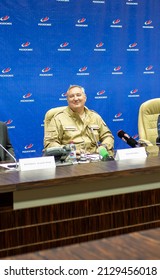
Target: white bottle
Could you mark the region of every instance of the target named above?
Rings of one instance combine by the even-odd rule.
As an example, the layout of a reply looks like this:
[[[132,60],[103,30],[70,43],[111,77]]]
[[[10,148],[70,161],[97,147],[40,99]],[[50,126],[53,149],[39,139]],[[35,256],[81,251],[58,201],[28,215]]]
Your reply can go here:
[[[70,148],[71,150],[69,156],[70,161],[75,162],[77,161],[76,154],[76,146],[72,140],[70,143]]]

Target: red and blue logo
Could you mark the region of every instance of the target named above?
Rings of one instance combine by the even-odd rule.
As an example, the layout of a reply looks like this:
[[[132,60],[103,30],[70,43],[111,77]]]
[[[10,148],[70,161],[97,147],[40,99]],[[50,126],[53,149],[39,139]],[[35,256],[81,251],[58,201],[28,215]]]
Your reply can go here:
[[[112,22],[114,25],[115,25],[119,23],[120,23],[120,19],[117,19]]]
[[[103,46],[104,44],[105,43],[101,42],[95,45],[97,46],[95,47],[99,48]]]
[[[134,89],[130,91],[130,94],[134,94],[138,92],[138,89]]]
[[[144,69],[147,71],[149,71],[153,69],[153,67],[154,66],[150,65]]]
[[[43,22],[47,22],[49,19],[49,17],[45,16],[47,17],[45,17],[40,20],[43,24]]]
[[[105,92],[105,90],[100,90],[102,91],[97,92],[97,95],[103,95]]]
[[[23,99],[24,97],[25,99],[31,97],[33,95],[30,93],[26,93],[28,94],[23,95]]]
[[[0,18],[0,21],[6,21],[10,18],[7,14],[6,16]]]
[[[14,121],[10,119],[5,122],[7,126],[8,125],[9,125]]]
[[[66,97],[67,96],[67,92],[61,94],[62,97]]]
[[[122,116],[122,113],[120,112],[116,114],[115,117],[116,118],[118,118]]]
[[[114,71],[119,71],[121,68],[121,66],[118,66],[114,68]]]
[[[65,43],[60,44],[60,47],[63,48],[67,47],[69,44],[68,42],[63,42]]]
[[[83,72],[87,70],[87,67],[85,66],[81,68],[80,67],[79,72]]]
[[[21,45],[23,48],[24,48],[29,46],[30,44],[30,42],[26,42]]]
[[[133,48],[137,46],[137,43],[135,42],[131,44],[130,43],[129,48]]]
[[[150,25],[152,22],[152,20],[148,20],[147,22],[146,20],[144,24],[146,25]]]
[[[137,134],[135,135],[131,138],[135,139],[139,138],[139,135]]]
[[[26,145],[25,148],[24,146],[25,150],[31,149],[33,146],[33,144],[28,144],[30,145]]]
[[[44,73],[49,72],[51,68],[49,67],[45,67],[47,68],[42,69],[43,74]]]
[[[10,69],[12,68],[8,67],[4,69],[3,68],[2,73],[6,74],[4,73],[8,73],[12,70]]]
[[[80,24],[85,22],[86,20],[86,18],[82,18],[80,19],[76,22],[80,23]]]

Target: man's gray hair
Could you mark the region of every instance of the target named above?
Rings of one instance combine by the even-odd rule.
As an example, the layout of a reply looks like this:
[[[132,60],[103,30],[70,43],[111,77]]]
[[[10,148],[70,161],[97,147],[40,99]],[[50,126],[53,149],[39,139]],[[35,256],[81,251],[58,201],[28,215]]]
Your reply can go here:
[[[81,89],[84,94],[85,94],[85,90],[84,87],[77,85],[70,85],[67,91],[67,94],[70,90],[71,89],[75,87],[77,87]]]

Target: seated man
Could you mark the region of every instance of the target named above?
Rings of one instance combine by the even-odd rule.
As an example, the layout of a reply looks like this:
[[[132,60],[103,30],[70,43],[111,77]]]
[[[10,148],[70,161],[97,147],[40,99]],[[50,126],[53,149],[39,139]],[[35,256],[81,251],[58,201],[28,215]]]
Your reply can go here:
[[[90,153],[97,153],[98,151],[97,147],[98,143],[105,146],[111,156],[113,155],[114,138],[111,132],[99,114],[94,111],[90,110],[86,107],[85,108],[86,96],[85,91],[83,87],[77,85],[73,85],[68,88],[67,95],[68,106],[63,110],[55,115],[51,120],[49,128],[45,130],[44,141],[44,149],[51,147],[60,146],[68,144],[73,141],[76,146],[77,155],[81,152]]]
[[[1,146],[0,147],[0,161],[7,161],[14,162],[14,160],[5,150],[5,149],[14,157],[15,157],[14,150],[11,143],[10,142],[9,136],[8,134],[8,130],[6,124],[4,122],[0,122],[0,145],[3,145]]]

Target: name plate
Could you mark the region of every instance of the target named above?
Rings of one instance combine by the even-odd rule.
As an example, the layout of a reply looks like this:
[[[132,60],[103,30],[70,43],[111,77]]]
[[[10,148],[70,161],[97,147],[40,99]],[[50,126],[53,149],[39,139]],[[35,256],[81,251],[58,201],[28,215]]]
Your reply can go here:
[[[143,158],[143,159],[147,157],[147,153],[146,152],[145,147],[137,147],[139,148],[135,148],[123,149],[117,150],[115,158],[115,160],[119,160],[132,159],[139,159],[137,158],[141,159]]]
[[[19,170],[24,171],[30,170],[45,169],[50,168],[54,168],[56,167],[55,160],[54,156],[50,156],[48,157],[37,157],[33,158],[19,159]]]

